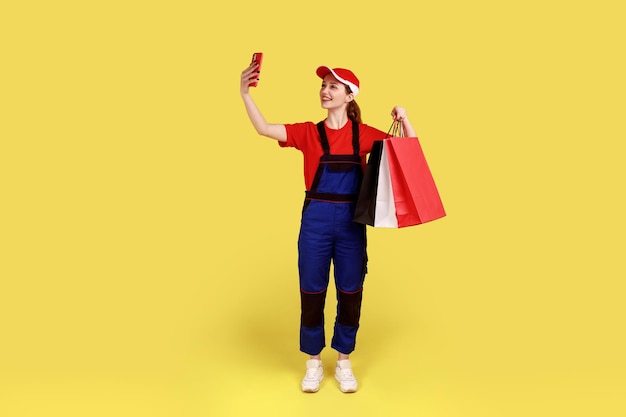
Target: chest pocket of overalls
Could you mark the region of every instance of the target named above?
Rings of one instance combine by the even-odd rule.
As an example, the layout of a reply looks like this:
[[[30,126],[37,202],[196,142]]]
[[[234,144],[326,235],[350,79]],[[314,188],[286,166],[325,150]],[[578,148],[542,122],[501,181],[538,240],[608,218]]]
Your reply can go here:
[[[321,171],[318,180],[316,191],[323,193],[344,194],[348,195],[353,194],[357,194],[360,188],[362,174],[361,157],[353,155],[325,155],[320,158],[320,164],[318,169]]]

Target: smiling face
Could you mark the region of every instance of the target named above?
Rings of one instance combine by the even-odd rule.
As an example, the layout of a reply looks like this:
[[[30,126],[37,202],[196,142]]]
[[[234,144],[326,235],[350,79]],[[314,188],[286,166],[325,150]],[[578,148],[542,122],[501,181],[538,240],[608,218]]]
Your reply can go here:
[[[320,99],[322,108],[330,110],[331,109],[341,108],[354,99],[354,95],[348,91],[345,85],[339,81],[330,73],[324,77],[320,91]]]

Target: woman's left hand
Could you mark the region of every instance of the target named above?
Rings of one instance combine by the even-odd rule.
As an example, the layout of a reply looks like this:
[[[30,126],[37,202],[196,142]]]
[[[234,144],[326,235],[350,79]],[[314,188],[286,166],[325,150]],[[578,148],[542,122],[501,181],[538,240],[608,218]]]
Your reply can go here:
[[[395,106],[392,110],[391,115],[394,121],[401,123],[406,137],[416,137],[416,133],[413,127],[408,118],[406,109],[400,106]]]
[[[407,113],[406,109],[400,106],[395,106],[392,110],[391,115],[394,121],[399,121],[401,122],[407,118]]]

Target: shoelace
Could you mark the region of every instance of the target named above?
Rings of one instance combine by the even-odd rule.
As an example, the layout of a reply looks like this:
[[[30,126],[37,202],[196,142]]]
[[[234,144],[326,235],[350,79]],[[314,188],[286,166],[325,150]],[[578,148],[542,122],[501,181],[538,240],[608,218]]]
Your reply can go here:
[[[317,374],[318,370],[318,368],[308,368],[305,375],[305,379],[315,379],[315,380],[319,379]]]
[[[355,380],[355,378],[352,372],[352,369],[348,369],[350,368],[346,369],[340,369],[341,378],[344,380]]]

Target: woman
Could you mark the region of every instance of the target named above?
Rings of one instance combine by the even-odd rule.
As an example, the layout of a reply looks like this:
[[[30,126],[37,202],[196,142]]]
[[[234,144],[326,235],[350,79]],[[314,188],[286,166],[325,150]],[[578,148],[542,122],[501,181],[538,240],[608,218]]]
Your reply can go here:
[[[339,352],[335,374],[342,392],[354,392],[358,389],[349,357],[355,347],[360,315],[363,287],[367,264],[366,243],[366,229],[364,225],[353,222],[354,208],[366,162],[366,156],[371,150],[374,140],[385,139],[386,133],[362,123],[359,107],[354,99],[359,93],[360,81],[350,70],[323,66],[317,68],[316,73],[322,80],[320,95],[321,107],[327,110],[327,118],[319,123],[273,124],[267,122],[249,93],[250,84],[259,81],[258,64],[254,63],[242,72],[240,91],[248,116],[258,134],[277,140],[280,147],[294,147],[303,152],[306,193],[298,242],[298,260],[301,294],[300,350],[310,356],[306,363],[307,370],[302,382],[303,392],[317,392],[323,377],[321,353],[325,346],[324,323],[324,307],[332,259],[337,293],[337,310],[331,347]],[[391,115],[394,121],[400,121],[407,136],[416,136],[404,108],[397,106],[392,109]]]

